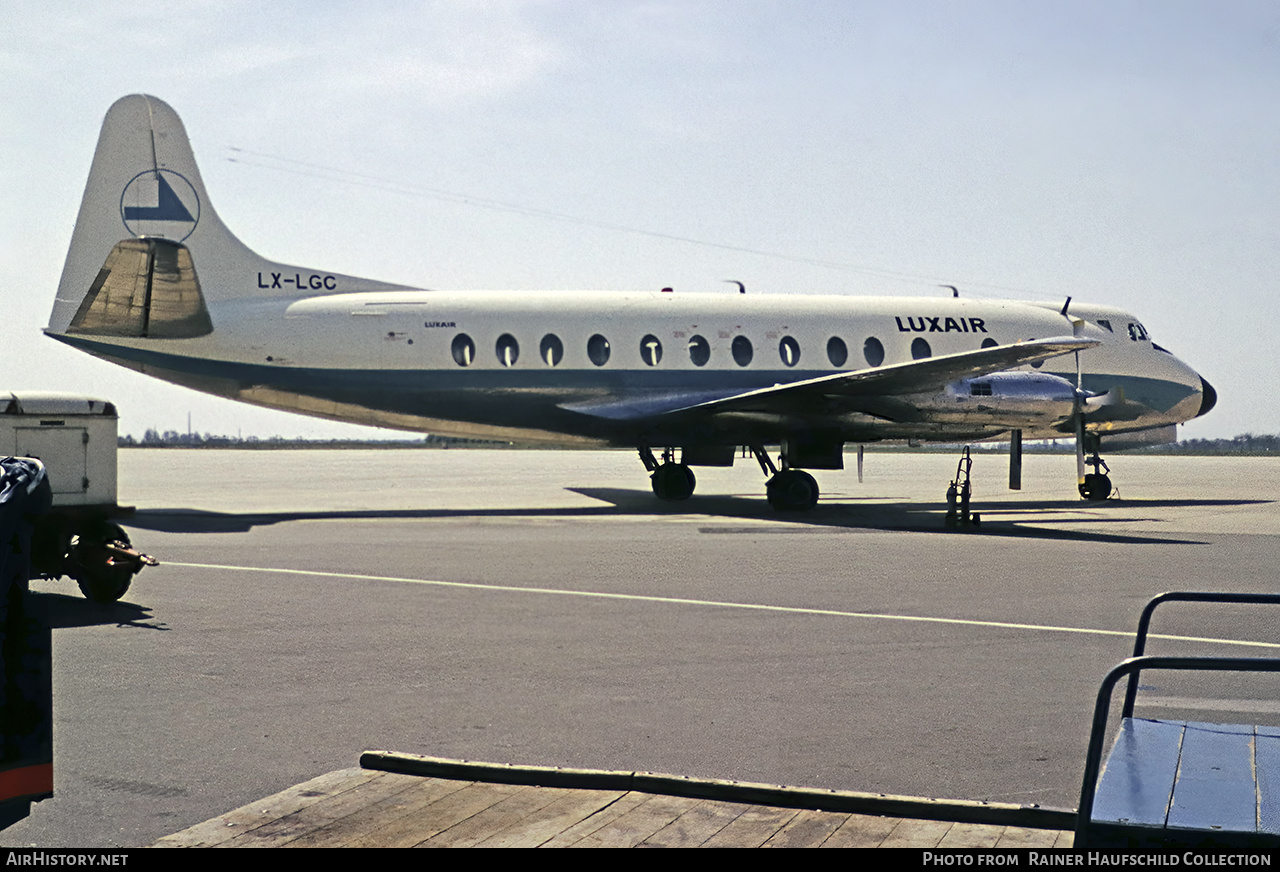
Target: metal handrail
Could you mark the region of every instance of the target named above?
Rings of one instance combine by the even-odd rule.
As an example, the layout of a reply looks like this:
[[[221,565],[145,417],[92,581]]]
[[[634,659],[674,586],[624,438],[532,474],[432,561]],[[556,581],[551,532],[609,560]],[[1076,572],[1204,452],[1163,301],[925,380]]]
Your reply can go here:
[[[1078,851],[1087,849],[1102,753],[1102,748],[1114,685],[1125,675],[1130,675],[1130,688],[1134,684],[1137,674],[1144,669],[1164,669],[1195,671],[1280,672],[1280,659],[1262,658],[1215,658],[1193,657],[1140,656],[1127,659],[1110,670],[1101,685],[1096,702],[1077,817],[1073,848]],[[1278,602],[1278,598],[1263,600],[1265,602]],[[1144,611],[1144,618],[1150,616]]]
[[[1280,604],[1280,594],[1261,594],[1179,591],[1172,591],[1159,594],[1151,599],[1144,608],[1139,621],[1132,657],[1137,658],[1145,655],[1145,644],[1150,624],[1155,608],[1162,603],[1171,601],[1264,604]],[[1128,681],[1122,713],[1122,717],[1132,717],[1138,686],[1138,673],[1134,672]]]

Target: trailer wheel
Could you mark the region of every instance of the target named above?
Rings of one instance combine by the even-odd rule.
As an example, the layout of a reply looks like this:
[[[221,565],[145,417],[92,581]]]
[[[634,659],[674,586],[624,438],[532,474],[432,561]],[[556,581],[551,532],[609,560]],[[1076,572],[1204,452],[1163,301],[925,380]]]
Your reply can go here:
[[[104,558],[103,547],[107,542],[120,542],[127,546],[131,545],[128,534],[116,524],[102,521],[91,524],[72,540],[71,553],[75,563],[79,564],[79,572],[76,579],[81,592],[87,599],[101,603],[110,603],[119,600],[129,589],[135,570],[127,563],[111,562]]]

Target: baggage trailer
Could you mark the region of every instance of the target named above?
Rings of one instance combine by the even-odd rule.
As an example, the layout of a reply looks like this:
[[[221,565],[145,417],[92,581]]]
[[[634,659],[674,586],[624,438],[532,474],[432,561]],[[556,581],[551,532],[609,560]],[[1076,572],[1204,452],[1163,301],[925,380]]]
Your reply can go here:
[[[75,579],[85,597],[98,602],[114,602],[125,594],[136,572],[157,561],[134,549],[126,532],[112,520],[130,512],[117,504],[117,413],[113,403],[73,394],[45,392],[0,392],[0,456],[31,457],[41,460],[52,492],[52,509],[41,518],[33,535],[31,560],[34,573],[51,579],[66,576]]]

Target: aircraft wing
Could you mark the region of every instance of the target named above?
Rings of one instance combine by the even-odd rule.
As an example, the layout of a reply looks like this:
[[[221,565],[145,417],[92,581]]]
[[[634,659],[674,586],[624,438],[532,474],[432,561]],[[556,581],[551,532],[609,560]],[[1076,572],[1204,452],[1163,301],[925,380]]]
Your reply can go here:
[[[974,378],[1101,345],[1098,340],[1068,336],[1022,342],[940,356],[877,368],[838,373],[746,391],[715,391],[655,392],[642,395],[560,404],[564,409],[616,421],[626,421],[689,413],[714,413],[732,411],[781,411],[811,402],[835,398],[887,398],[942,389],[948,383],[964,378]]]

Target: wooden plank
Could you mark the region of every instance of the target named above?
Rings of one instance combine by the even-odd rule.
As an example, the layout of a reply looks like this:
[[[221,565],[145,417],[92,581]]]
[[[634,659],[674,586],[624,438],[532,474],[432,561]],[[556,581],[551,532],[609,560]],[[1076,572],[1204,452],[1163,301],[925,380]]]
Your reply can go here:
[[[1258,726],[1255,730],[1255,763],[1257,779],[1258,803],[1258,832],[1280,836],[1280,727]]]
[[[928,821],[902,818],[889,835],[878,847],[889,848],[936,848],[954,824],[950,822]]]
[[[754,806],[747,809],[722,830],[704,843],[702,847],[736,847],[753,848],[761,846],[788,822],[798,814],[798,810],[763,806]]]
[[[618,799],[584,820],[567,828],[563,832],[541,844],[543,848],[569,847],[626,813],[649,798],[646,794],[627,792]]]
[[[956,823],[939,843],[938,848],[946,849],[994,848],[1005,828],[1000,826],[966,823]]]
[[[1164,827],[1177,773],[1178,756],[1185,724],[1181,722],[1159,721],[1125,718],[1099,781],[1092,817],[1094,821],[1158,827]]]
[[[223,843],[222,847],[275,847],[284,845],[368,806],[409,790],[420,789],[422,779],[393,773],[381,773],[381,777],[369,781],[354,789],[345,791],[276,819]]]
[[[848,817],[848,814],[810,810],[803,810],[794,817],[773,836],[763,844],[763,848],[799,848],[818,847],[840,827]]]
[[[489,791],[490,785],[471,782],[419,777],[420,786],[369,806],[297,839],[288,847],[411,847],[470,812],[476,804],[466,805],[468,799],[448,801],[457,794],[470,790],[465,796],[474,798],[478,793],[486,797],[487,802],[500,801],[502,793]],[[458,810],[460,804],[466,806],[462,812]]]
[[[496,832],[488,838],[478,843],[475,847],[494,848],[525,847],[538,847],[603,810],[626,794],[622,791],[564,789],[563,795],[523,821]]]
[[[1167,823],[1168,829],[1224,830],[1232,832],[1255,833],[1257,812],[1256,785],[1253,772],[1253,727],[1249,725],[1228,725],[1204,723],[1188,723],[1183,738],[1180,764]]]
[[[520,823],[547,806],[566,792],[564,788],[529,786],[520,787],[502,800],[445,830],[419,843],[418,847],[471,847],[502,830]]]
[[[644,841],[702,800],[680,797],[649,795],[645,801],[572,845],[576,848],[597,847],[635,847]]]
[[[688,810],[642,843],[642,847],[699,847],[721,831],[752,806],[741,803],[702,801]]]
[[[1005,828],[994,846],[998,848],[1049,848],[1060,847],[1057,843],[1062,831],[1010,826]]]
[[[384,777],[387,773],[375,772],[361,768],[350,768],[325,774],[249,804],[160,839],[152,847],[211,847],[220,845],[242,834],[306,807],[326,800],[331,796],[354,789],[370,781]]]
[[[851,814],[834,833],[821,844],[822,848],[871,848],[878,847],[900,822],[899,818],[857,814]]]

